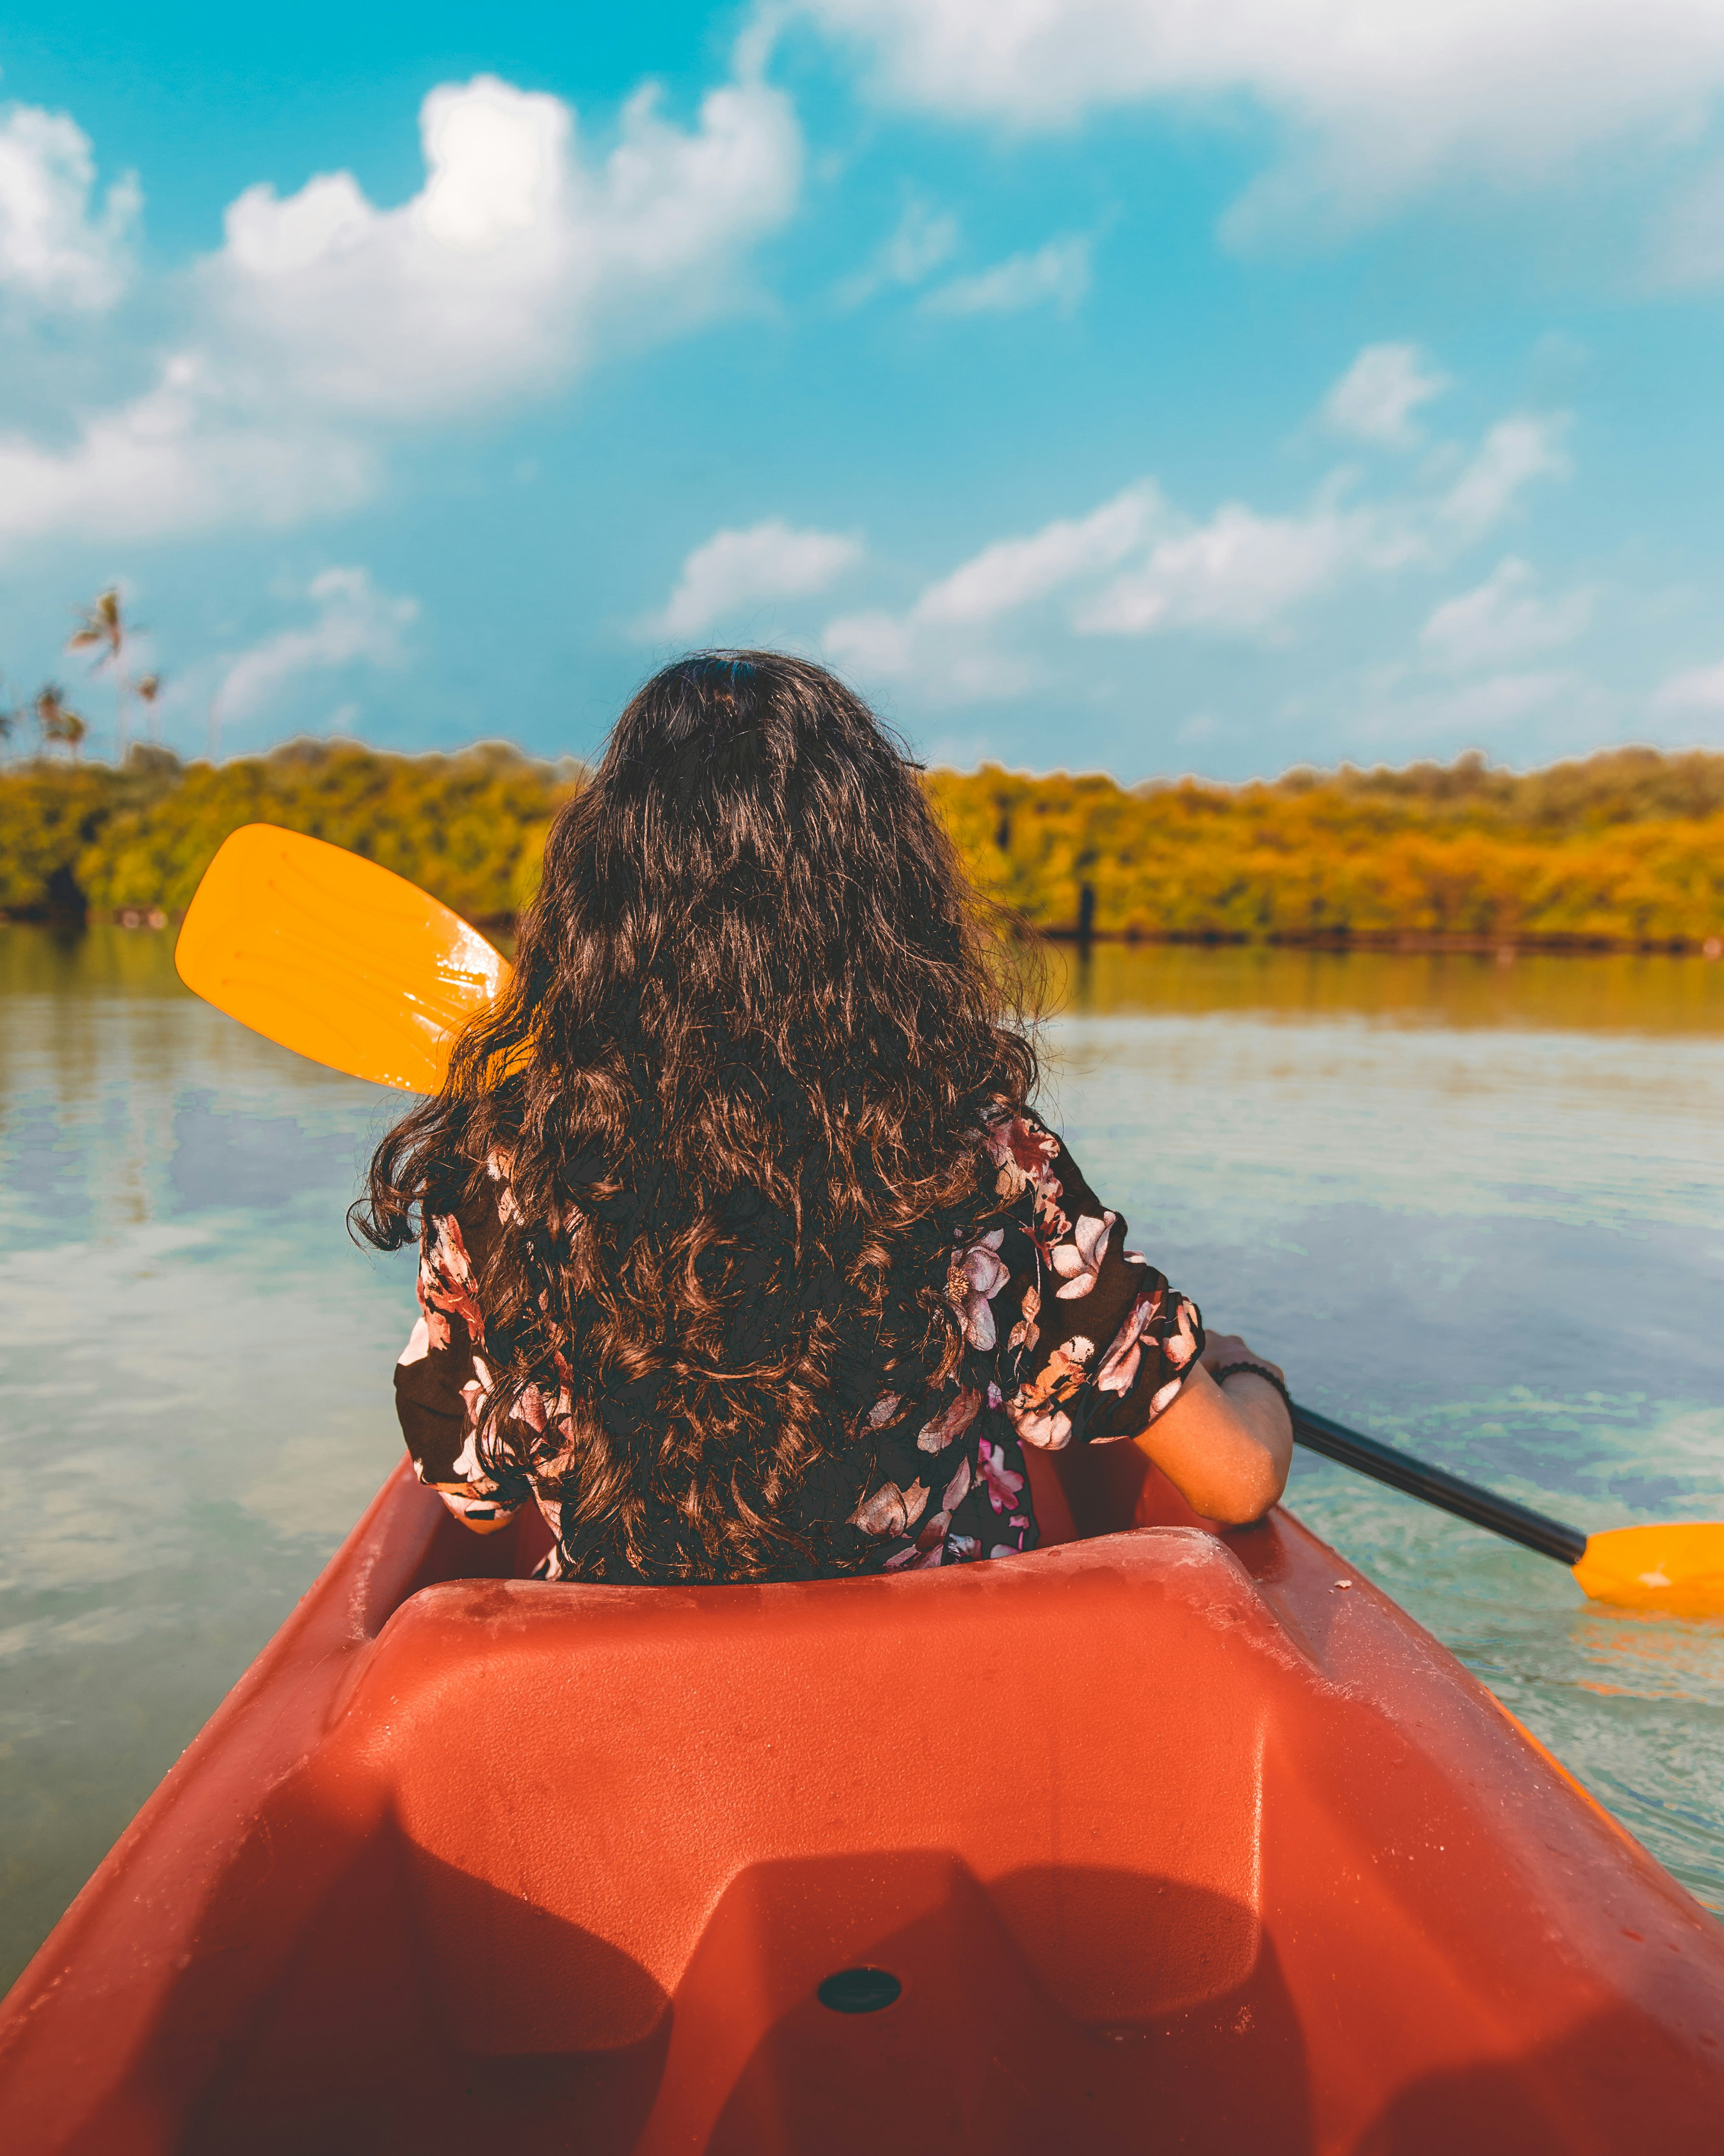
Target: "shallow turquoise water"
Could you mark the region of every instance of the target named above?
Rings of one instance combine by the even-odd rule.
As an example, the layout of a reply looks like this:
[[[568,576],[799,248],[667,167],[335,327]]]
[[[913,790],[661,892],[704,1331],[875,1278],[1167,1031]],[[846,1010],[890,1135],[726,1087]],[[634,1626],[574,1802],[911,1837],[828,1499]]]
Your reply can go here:
[[[1724,968],[1686,960],[1488,962],[1109,949],[1070,975],[1047,1037],[1052,1101],[1094,1183],[1131,1221],[1134,1240],[1222,1322],[1281,1359],[1309,1401],[1590,1528],[1650,1517],[1724,1517]],[[410,1267],[356,1250],[341,1224],[357,1171],[396,1100],[306,1065],[239,1029],[179,990],[166,937],[100,929],[77,939],[0,926],[0,1981],[16,1971],[147,1792],[305,1587],[397,1455],[388,1372],[411,1312]],[[1584,1603],[1565,1571],[1317,1461],[1301,1460],[1290,1501],[1437,1633],[1711,1906],[1724,1910],[1724,1626],[1609,1614]]]

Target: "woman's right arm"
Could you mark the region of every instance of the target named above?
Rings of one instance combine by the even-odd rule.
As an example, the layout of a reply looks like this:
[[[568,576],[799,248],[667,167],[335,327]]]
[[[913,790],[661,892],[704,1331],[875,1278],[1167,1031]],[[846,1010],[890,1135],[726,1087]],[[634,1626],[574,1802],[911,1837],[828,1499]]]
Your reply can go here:
[[[1032,1112],[993,1125],[989,1141],[1001,1196],[1032,1211],[1039,1262],[1008,1345],[1025,1348],[1013,1369],[1007,1411],[1023,1443],[1056,1450],[1070,1442],[1135,1441],[1203,1517],[1229,1525],[1259,1519],[1278,1500],[1287,1478],[1292,1445],[1291,1417],[1274,1383],[1243,1372],[1222,1387],[1217,1376],[1239,1362],[1262,1362],[1237,1335],[1205,1335],[1195,1307],[1143,1259],[1125,1250],[1126,1222],[1097,1198],[1067,1148]]]
[[[1198,1367],[1190,1371],[1178,1396],[1135,1439],[1136,1445],[1166,1474],[1196,1512],[1224,1525],[1243,1525],[1262,1517],[1280,1497],[1289,1476],[1293,1441],[1292,1423],[1284,1398],[1270,1381],[1252,1372],[1242,1372],[1222,1386],[1213,1373],[1242,1362],[1267,1362],[1238,1336],[1211,1333]]]

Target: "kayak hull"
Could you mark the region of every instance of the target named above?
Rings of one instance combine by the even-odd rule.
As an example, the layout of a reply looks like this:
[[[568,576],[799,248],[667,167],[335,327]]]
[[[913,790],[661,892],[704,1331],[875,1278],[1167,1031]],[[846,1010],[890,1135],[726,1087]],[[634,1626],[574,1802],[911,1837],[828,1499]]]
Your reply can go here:
[[[1425,1634],[1285,1514],[1222,1537],[1198,1523],[1131,1447],[1036,1467],[1039,1512],[1061,1541],[1026,1557],[887,1580],[693,1590],[595,1589],[531,1582],[533,1530],[475,1543],[402,1471],[97,1873],[0,2011],[0,2119],[15,2156],[103,2151],[626,2152],[1097,2151],[1629,2151],[1679,2133],[1705,2147],[1724,2112],[1724,1932]],[[833,2011],[819,1987],[855,1968],[885,1972],[898,1991],[879,2011]]]

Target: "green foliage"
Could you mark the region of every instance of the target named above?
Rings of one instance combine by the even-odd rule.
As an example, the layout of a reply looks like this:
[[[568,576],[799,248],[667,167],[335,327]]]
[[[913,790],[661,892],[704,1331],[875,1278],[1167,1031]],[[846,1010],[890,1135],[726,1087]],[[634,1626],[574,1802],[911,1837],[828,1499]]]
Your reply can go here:
[[[98,767],[64,767],[38,763],[0,776],[0,911],[21,911],[75,909],[81,904],[74,865],[110,814],[117,775]]]
[[[1516,778],[1475,757],[1393,771],[1294,772],[1275,783],[1229,788],[1187,782],[1126,789],[1102,774],[1034,779],[997,769],[929,774],[929,790],[983,888],[1045,932],[1071,932],[1085,917],[1100,935],[1296,942],[1392,940],[1402,937],[1695,942],[1724,934],[1724,755],[1626,749]],[[0,910],[182,910],[220,840],[241,824],[261,819],[310,833],[380,861],[477,921],[505,921],[531,899],[551,819],[580,776],[490,744],[454,755],[404,757],[341,743],[299,742],[262,757],[182,767],[163,751],[135,747],[123,770],[40,761],[0,773]]]
[[[1188,782],[1124,789],[1104,776],[1032,779],[991,767],[974,774],[931,773],[929,787],[972,873],[985,890],[1045,932],[1070,932],[1083,920],[1086,886],[1095,932],[1137,937],[1313,942],[1423,937],[1692,942],[1724,933],[1724,756],[1626,749],[1517,778],[1470,756],[1451,766],[1420,765],[1400,771],[1295,772],[1275,783],[1226,788]]]
[[[221,841],[240,824],[261,820],[305,832],[357,852],[409,878],[470,919],[508,918],[532,895],[548,821],[578,781],[574,772],[529,760],[502,745],[485,745],[454,756],[397,757],[346,743],[295,742],[266,757],[182,767],[162,752],[136,748],[122,773],[34,766],[0,778],[0,904],[13,911],[44,911],[81,903],[100,914],[152,907],[182,911]]]

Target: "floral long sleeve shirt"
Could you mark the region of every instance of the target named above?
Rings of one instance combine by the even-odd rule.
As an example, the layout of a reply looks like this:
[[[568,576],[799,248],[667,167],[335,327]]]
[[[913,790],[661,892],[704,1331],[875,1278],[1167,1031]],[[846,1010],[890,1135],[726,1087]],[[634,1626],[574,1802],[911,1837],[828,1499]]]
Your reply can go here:
[[[983,1136],[999,1204],[992,1225],[975,1241],[953,1248],[944,1288],[962,1337],[956,1368],[939,1382],[893,1379],[858,1416],[877,1464],[873,1479],[831,1544],[844,1569],[890,1573],[1018,1553],[1036,1546],[1037,1532],[1021,1447],[1110,1442],[1140,1434],[1175,1400],[1204,1345],[1198,1309],[1126,1244],[1126,1222],[1096,1197],[1064,1142],[1033,1113],[998,1117]],[[429,1215],[418,1273],[419,1317],[396,1369],[397,1409],[416,1472],[471,1529],[490,1532],[536,1501],[555,1537],[541,1576],[567,1577],[558,1490],[535,1474],[531,1442],[511,1449],[488,1430],[492,1380],[474,1253],[456,1214]],[[532,1420],[556,1412],[555,1381],[547,1378],[544,1396],[531,1387],[523,1404]],[[504,1168],[492,1163],[499,1214],[506,1220],[510,1201]]]

